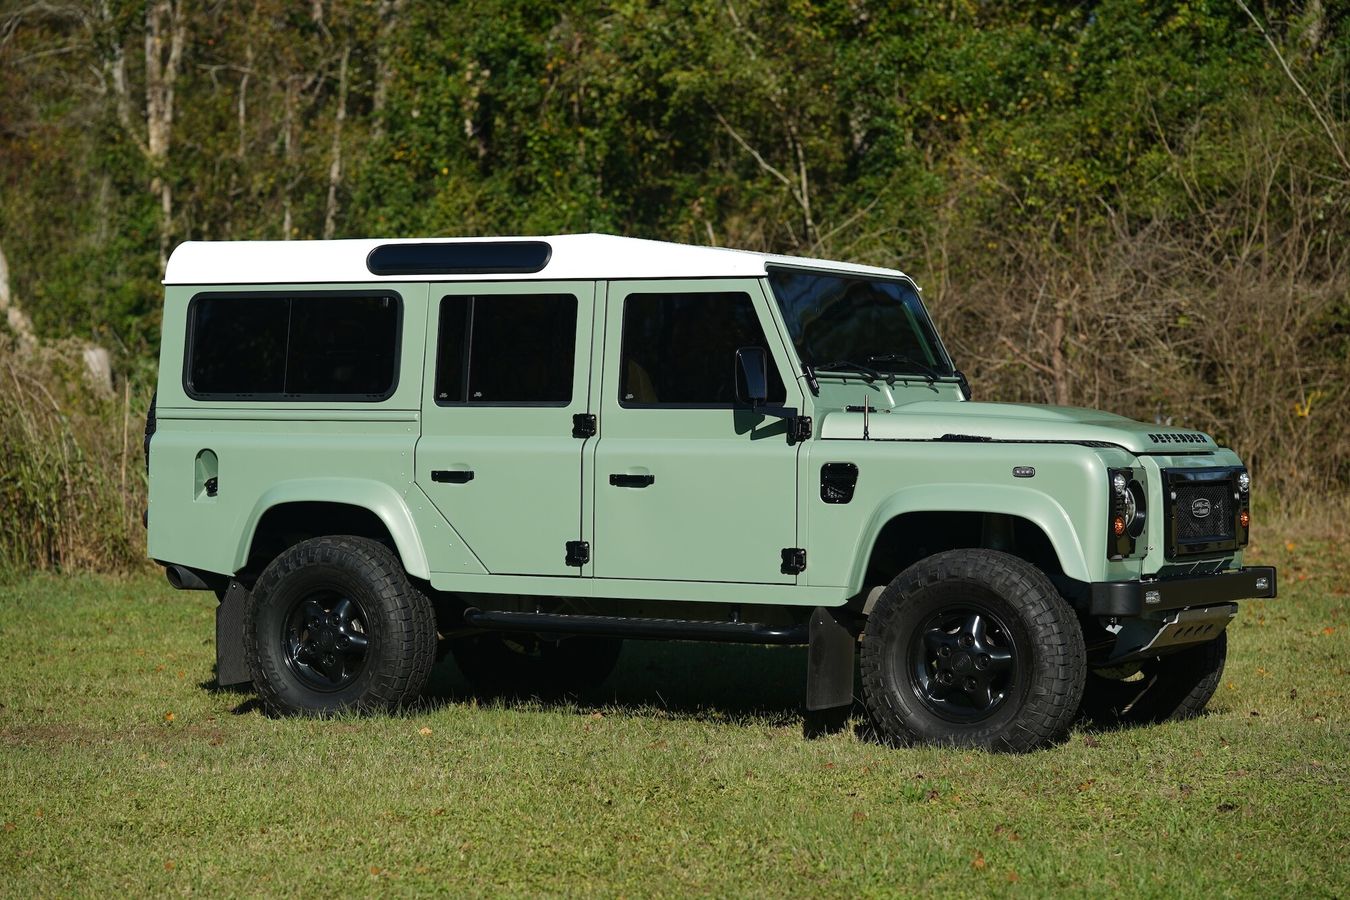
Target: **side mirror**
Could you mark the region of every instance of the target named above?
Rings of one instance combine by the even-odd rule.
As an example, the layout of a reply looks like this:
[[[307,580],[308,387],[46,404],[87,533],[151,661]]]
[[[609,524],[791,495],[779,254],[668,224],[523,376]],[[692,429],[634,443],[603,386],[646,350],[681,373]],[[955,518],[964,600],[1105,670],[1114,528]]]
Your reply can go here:
[[[763,347],[744,347],[737,350],[735,355],[736,399],[738,403],[745,404],[755,408],[764,404],[767,398],[767,353]]]

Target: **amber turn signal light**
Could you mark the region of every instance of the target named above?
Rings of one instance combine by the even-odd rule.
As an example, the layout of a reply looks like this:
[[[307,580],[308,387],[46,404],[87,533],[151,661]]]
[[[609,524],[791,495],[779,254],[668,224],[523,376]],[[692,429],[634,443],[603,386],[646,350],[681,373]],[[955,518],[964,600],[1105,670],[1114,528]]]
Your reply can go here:
[[[1239,520],[1241,527],[1245,529],[1249,528],[1251,519],[1249,510],[1243,509],[1240,513]]]
[[[1112,518],[1112,526],[1114,534],[1118,537],[1124,535],[1126,528],[1126,523],[1123,516],[1118,515]]]

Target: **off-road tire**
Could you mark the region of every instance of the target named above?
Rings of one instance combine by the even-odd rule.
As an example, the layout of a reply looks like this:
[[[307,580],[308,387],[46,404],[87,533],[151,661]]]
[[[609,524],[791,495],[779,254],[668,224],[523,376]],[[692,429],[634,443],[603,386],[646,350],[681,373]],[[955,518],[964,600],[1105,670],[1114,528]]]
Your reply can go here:
[[[1227,630],[1213,640],[1147,661],[1141,668],[1142,678],[1129,681],[1110,679],[1092,672],[1088,673],[1082,705],[1082,716],[1093,724],[1103,726],[1152,724],[1189,719],[1201,714],[1221,683],[1227,652]]]
[[[1086,673],[1083,635],[1075,614],[1041,571],[1017,557],[991,550],[965,549],[942,552],[916,563],[897,576],[881,594],[867,622],[860,656],[864,701],[877,736],[895,745],[925,744],[964,746],[994,751],[1027,752],[1063,739],[1078,712]],[[989,639],[1005,642],[990,652],[1007,653],[1012,662],[1007,674],[998,675],[1002,699],[984,711],[972,708],[969,720],[957,720],[936,711],[920,683],[928,669],[925,635],[946,636],[938,625],[948,613],[959,618],[972,609],[986,613]],[[954,664],[974,667],[969,657]],[[949,677],[951,669],[937,673]]]
[[[487,632],[450,641],[450,650],[460,671],[478,693],[488,696],[555,698],[588,693],[599,687],[615,668],[622,648],[622,639],[607,637],[570,637],[557,642],[534,638],[530,635]]]
[[[245,603],[245,654],[253,682],[265,709],[272,715],[328,716],[345,710],[365,713],[391,711],[419,696],[435,661],[436,629],[433,608],[427,597],[409,580],[398,559],[386,546],[367,538],[352,536],[328,536],[306,540],[289,548],[268,564]],[[358,607],[367,644],[363,656],[350,673],[351,682],[334,689],[319,689],[304,679],[288,651],[288,620],[297,604],[326,593],[347,597]]]

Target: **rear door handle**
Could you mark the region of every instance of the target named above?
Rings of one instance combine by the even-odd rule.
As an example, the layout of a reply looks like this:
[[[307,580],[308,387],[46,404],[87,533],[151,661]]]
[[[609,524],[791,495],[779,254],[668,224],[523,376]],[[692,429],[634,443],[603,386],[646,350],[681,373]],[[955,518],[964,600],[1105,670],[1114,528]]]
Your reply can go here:
[[[611,474],[609,477],[609,483],[614,486],[640,488],[649,486],[654,483],[654,475],[650,474]]]
[[[431,477],[433,482],[443,483],[464,484],[474,479],[474,470],[432,470]]]

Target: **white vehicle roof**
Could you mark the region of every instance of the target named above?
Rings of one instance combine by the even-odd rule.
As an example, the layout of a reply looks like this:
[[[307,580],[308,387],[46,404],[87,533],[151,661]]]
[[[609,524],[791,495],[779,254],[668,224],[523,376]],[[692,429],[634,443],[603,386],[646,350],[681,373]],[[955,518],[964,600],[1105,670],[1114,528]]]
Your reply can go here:
[[[763,277],[768,265],[778,264],[873,276],[896,277],[904,274],[896,270],[833,261],[682,244],[601,234],[573,234],[548,236],[514,237],[322,240],[318,241],[238,241],[186,242],[177,246],[166,264],[165,285],[271,284],[440,281],[599,280],[655,278]],[[479,272],[468,274],[414,274],[374,275],[367,267],[367,257],[377,247],[395,244],[448,244],[497,243],[518,241],[545,242],[552,248],[546,264],[538,272]]]

